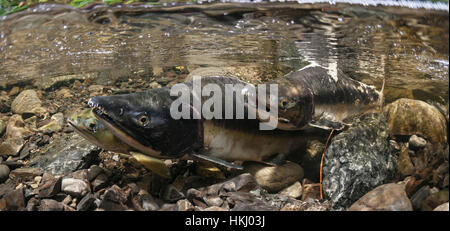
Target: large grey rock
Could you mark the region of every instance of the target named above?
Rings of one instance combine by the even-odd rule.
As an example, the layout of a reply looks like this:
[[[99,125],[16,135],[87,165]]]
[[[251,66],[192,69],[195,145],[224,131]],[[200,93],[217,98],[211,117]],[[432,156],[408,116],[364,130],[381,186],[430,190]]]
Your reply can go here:
[[[412,211],[413,209],[412,205],[405,191],[405,186],[393,183],[382,185],[374,189],[369,192],[353,204],[348,210],[351,211]]]
[[[396,164],[397,158],[388,140],[388,126],[382,114],[369,114],[355,120],[352,127],[345,131],[335,136],[331,141],[324,158],[323,175],[324,173],[323,183],[324,195],[333,203],[333,209],[342,210],[350,205],[372,189],[379,185],[386,183],[393,178],[397,168]]]
[[[75,133],[71,133],[62,135],[59,139],[55,140],[41,150],[41,155],[38,156],[32,159],[30,165],[40,169],[46,172],[49,172],[54,175],[66,174],[81,169],[88,168],[95,161],[100,150],[99,148],[82,137]]]

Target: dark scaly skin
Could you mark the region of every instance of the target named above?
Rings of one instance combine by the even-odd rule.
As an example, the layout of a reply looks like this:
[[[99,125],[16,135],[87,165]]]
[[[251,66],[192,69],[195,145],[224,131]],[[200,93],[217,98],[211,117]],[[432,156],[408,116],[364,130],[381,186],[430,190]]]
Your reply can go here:
[[[349,78],[345,74],[338,70],[335,77],[331,76],[325,68],[318,66],[310,66],[284,76],[266,84],[278,84],[278,102],[279,106],[278,115],[279,121],[278,128],[285,130],[296,130],[305,129],[309,123],[321,120],[327,120],[331,122],[343,123],[353,117],[378,110],[383,95],[373,87]]]
[[[326,137],[325,133],[309,130],[292,132],[292,131],[271,130],[263,131],[259,130],[259,119],[215,119],[209,120],[203,119],[173,119],[170,114],[170,106],[179,96],[170,96],[170,88],[164,87],[141,92],[121,95],[93,97],[88,103],[94,110],[95,115],[110,131],[127,144],[148,155],[159,158],[179,158],[187,154],[197,154],[210,155],[225,160],[244,160],[261,161],[274,154],[287,154],[300,147],[312,136]],[[210,78],[202,78],[202,87],[209,83],[214,83],[222,89],[222,99],[223,115],[225,112],[225,84],[247,84],[237,79],[229,77],[212,77]],[[193,81],[184,83],[190,88],[190,93],[194,94],[192,90]],[[202,103],[210,97],[202,96]],[[138,121],[145,117],[145,122]],[[244,110],[244,116],[248,112]]]

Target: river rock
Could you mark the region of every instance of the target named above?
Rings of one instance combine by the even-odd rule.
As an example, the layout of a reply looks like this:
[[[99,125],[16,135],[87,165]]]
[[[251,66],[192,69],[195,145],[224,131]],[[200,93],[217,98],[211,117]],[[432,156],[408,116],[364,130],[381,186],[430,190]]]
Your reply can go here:
[[[17,155],[22,148],[25,143],[24,138],[34,133],[28,129],[25,125],[25,123],[20,115],[15,114],[9,118],[6,128],[5,137],[4,135],[5,141],[0,144],[0,155],[13,155],[13,156]]]
[[[13,113],[20,114],[32,114],[41,115],[46,114],[47,110],[41,106],[41,101],[38,96],[35,90],[24,90],[14,99],[11,105],[11,109]]]
[[[423,211],[431,211],[440,205],[444,203],[449,201],[449,191],[447,190],[442,190],[438,192],[436,192],[428,196],[423,202],[420,210]]]
[[[426,146],[427,142],[426,140],[416,135],[412,135],[410,138],[408,143],[408,147],[412,150],[418,150],[424,148]]]
[[[248,173],[244,173],[226,181],[205,187],[199,188],[199,190],[190,190],[191,194],[198,198],[208,195],[221,195],[227,192],[234,192],[238,191],[243,192],[248,192],[257,188],[258,186],[255,180],[252,175]],[[195,191],[197,193],[191,193]]]
[[[127,199],[127,197],[117,185],[114,185],[108,189],[105,193],[103,199],[99,205],[99,208],[103,209],[107,211],[122,211],[127,209],[125,203]]]
[[[0,135],[3,134],[3,133],[6,129],[6,125],[5,121],[3,121],[0,117]]]
[[[82,137],[75,133],[70,133],[68,134],[63,134],[60,138],[55,140],[41,150],[41,154],[37,156],[30,161],[30,165],[55,175],[67,174],[77,170],[87,168],[96,161],[97,156],[100,151],[99,148]]]
[[[265,164],[260,163],[252,162],[245,163],[244,167],[246,171],[253,175],[258,185],[265,189],[269,192],[274,193],[279,191],[293,184],[293,183],[302,179],[304,174],[302,167],[292,162],[288,161],[284,165],[276,166],[269,166]]]
[[[230,210],[233,211],[274,211],[279,210],[275,207],[269,205],[259,198],[253,194],[252,193],[244,192],[229,192],[223,195],[227,197],[227,202],[234,207]]]
[[[44,199],[40,201],[39,211],[63,211],[64,209],[64,204],[54,200],[50,199]]]
[[[64,125],[64,117],[63,113],[57,113],[53,115],[52,115],[49,123],[39,128],[38,127],[38,131],[45,133],[50,133],[55,132],[62,129]]]
[[[0,184],[4,182],[8,179],[10,171],[9,167],[7,165],[1,164],[0,165]]]
[[[188,200],[184,199],[182,200],[178,200],[176,203],[177,207],[177,211],[193,211],[194,209],[194,207]]]
[[[307,146],[306,151],[304,155],[301,155],[301,159],[299,161],[300,165],[304,168],[304,177],[318,182],[319,181],[320,173],[320,167],[321,157],[325,148],[325,145],[319,141],[315,140],[312,140],[307,142]]]
[[[279,194],[288,196],[294,198],[299,198],[302,194],[302,187],[301,183],[297,181],[292,185],[286,188],[279,192]]]
[[[397,100],[383,108],[383,110],[388,122],[391,134],[396,135],[419,135],[428,139],[432,142],[447,142],[447,123],[444,116],[437,108],[422,101],[403,98]]]
[[[25,142],[22,138],[10,138],[1,143],[0,146],[0,156],[17,156],[22,148],[24,146]]]
[[[61,190],[66,193],[72,196],[77,197],[82,197],[87,194],[90,190],[89,185],[84,181],[79,179],[69,178],[64,178],[62,181],[61,186]]]
[[[19,188],[6,194],[0,201],[0,211],[21,211],[25,210],[25,200],[23,188]]]
[[[414,210],[420,210],[422,207],[423,203],[427,197],[437,191],[432,190],[427,184],[419,189],[411,196],[411,200]]]
[[[37,176],[38,176],[42,175],[42,171],[36,168],[22,167],[24,168],[21,168],[15,169],[10,172],[10,178],[16,181],[31,181]]]
[[[281,211],[329,211],[331,208],[331,203],[328,201],[321,202],[318,200],[310,200],[306,201],[298,201],[290,202],[283,206],[280,210]]]
[[[50,179],[45,179],[45,180],[41,186],[39,186],[39,194],[38,194],[40,198],[49,198],[57,194],[61,191],[62,177],[55,178],[53,177],[45,177]]]
[[[96,199],[93,194],[89,193],[88,193],[81,199],[77,206],[77,210],[80,211],[85,211],[89,210],[94,209],[95,205],[95,203],[94,203]]]
[[[351,206],[347,209],[350,211],[412,211],[413,209],[412,205],[405,191],[404,185],[400,184],[391,183],[383,185],[377,187],[362,197]]]
[[[333,137],[325,154],[323,169],[323,188],[325,196],[333,203],[333,209],[344,209],[350,205],[372,189],[379,185],[386,183],[393,178],[397,168],[397,158],[388,139],[388,126],[382,114],[369,114],[353,121],[353,126],[347,130]]]
[[[444,211],[449,212],[449,202],[442,204],[435,208],[433,211]]]
[[[402,147],[400,152],[397,164],[398,164],[398,169],[399,173],[403,176],[409,176],[414,174],[415,172],[415,168],[413,164],[409,155],[408,150],[406,147]]]

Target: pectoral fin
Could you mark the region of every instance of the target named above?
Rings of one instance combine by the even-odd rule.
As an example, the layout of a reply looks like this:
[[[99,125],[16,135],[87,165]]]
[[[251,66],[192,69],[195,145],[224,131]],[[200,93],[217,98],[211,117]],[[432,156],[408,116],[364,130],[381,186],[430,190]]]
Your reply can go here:
[[[308,125],[311,127],[327,130],[331,130],[334,129],[335,131],[339,131],[343,130],[346,126],[346,124],[342,122],[334,121],[323,118],[321,118],[315,121],[311,121]]]
[[[134,152],[130,152],[131,155],[139,162],[144,165],[144,167],[161,176],[166,178],[170,178],[171,177],[170,173],[170,169],[166,166],[162,160],[155,158],[139,153]]]
[[[215,157],[209,156],[207,156],[199,154],[191,154],[192,156],[218,164],[226,167],[231,168],[242,170],[243,170],[243,167],[239,165],[233,164],[224,160]]]

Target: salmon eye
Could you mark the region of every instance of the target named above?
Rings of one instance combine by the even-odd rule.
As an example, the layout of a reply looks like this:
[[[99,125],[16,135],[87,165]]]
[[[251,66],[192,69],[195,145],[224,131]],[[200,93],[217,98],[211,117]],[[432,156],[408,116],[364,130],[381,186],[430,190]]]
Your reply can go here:
[[[279,106],[284,109],[284,107],[285,109],[288,103],[288,100],[286,98],[282,98],[280,101]]]
[[[85,122],[88,122],[84,125],[88,128],[87,129],[93,132],[95,132],[97,130],[97,126],[98,126],[96,121],[91,119],[90,119]]]
[[[145,126],[149,123],[149,119],[148,116],[144,115],[142,115],[138,118],[138,122],[141,126]]]

